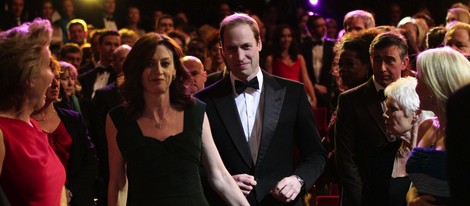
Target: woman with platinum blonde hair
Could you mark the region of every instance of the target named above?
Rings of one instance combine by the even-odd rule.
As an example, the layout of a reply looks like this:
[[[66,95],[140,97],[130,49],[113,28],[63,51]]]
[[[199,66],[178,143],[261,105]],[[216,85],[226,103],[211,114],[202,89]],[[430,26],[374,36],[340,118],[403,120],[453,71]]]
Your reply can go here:
[[[418,83],[416,90],[420,98],[420,108],[424,110],[429,110],[435,113],[436,117],[423,121],[420,125],[418,131],[418,145],[413,150],[407,162],[406,171],[410,177],[412,184],[407,195],[408,205],[412,206],[425,204],[434,205],[449,205],[450,195],[447,179],[446,160],[447,156],[445,142],[446,137],[445,133],[446,121],[446,103],[449,96],[462,87],[470,83],[470,62],[460,53],[448,47],[425,50],[418,56],[417,63],[417,77]]]
[[[421,118],[421,112],[419,108],[420,101],[418,95],[415,90],[418,81],[412,77],[407,77],[405,78],[401,78],[387,86],[384,93],[387,98],[386,103],[386,109],[383,115],[386,121],[386,127],[387,131],[392,137],[402,139],[401,144],[397,152],[394,160],[394,164],[392,172],[392,178],[399,180],[400,194],[394,195],[404,197],[401,199],[397,199],[393,205],[406,205],[406,201],[405,197],[410,185],[410,180],[406,172],[406,162],[412,150],[417,144],[418,127],[423,118]]]

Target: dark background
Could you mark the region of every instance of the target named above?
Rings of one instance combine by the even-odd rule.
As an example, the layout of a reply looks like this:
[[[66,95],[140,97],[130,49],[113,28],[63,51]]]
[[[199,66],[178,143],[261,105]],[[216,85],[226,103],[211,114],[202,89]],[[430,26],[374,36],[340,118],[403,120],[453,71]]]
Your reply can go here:
[[[409,16],[426,7],[431,12],[432,16],[437,24],[444,24],[447,9],[454,3],[461,2],[468,5],[468,1],[456,0],[362,0],[319,0],[319,4],[315,7],[310,6],[307,0],[229,0],[225,1],[219,0],[117,0],[120,8],[128,4],[134,4],[140,7],[144,15],[150,16],[153,10],[160,9],[170,14],[174,14],[180,11],[186,12],[191,22],[196,25],[200,25],[204,23],[211,22],[217,18],[218,7],[222,1],[230,4],[233,10],[241,7],[248,9],[262,17],[264,17],[268,7],[273,6],[277,7],[280,12],[281,19],[285,19],[292,15],[295,8],[301,6],[326,17],[335,18],[338,22],[342,22],[344,14],[351,10],[360,9],[371,10],[375,13],[378,25],[384,24],[386,21],[390,2],[396,2],[401,6],[402,12],[402,17]]]

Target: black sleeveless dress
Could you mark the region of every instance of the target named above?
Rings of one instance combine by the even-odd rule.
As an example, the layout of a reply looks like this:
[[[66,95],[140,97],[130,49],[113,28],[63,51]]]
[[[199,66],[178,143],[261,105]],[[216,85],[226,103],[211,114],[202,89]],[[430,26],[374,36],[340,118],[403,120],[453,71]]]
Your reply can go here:
[[[208,204],[204,196],[198,169],[201,157],[201,149],[202,141],[201,137],[203,120],[205,108],[205,104],[197,100],[196,104],[184,110],[184,127],[183,132],[169,137],[163,141],[143,136],[136,120],[131,120],[125,117],[125,108],[121,106],[117,107],[109,113],[118,131],[117,136],[117,143],[125,161],[127,162],[128,194],[127,205],[199,205],[203,206]]]

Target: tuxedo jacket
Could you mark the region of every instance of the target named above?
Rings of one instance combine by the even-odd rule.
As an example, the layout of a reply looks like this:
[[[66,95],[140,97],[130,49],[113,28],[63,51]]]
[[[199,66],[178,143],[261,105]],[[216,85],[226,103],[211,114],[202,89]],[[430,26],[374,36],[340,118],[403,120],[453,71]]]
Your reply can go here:
[[[317,81],[314,74],[313,63],[313,52],[312,50],[314,46],[312,40],[309,38],[302,43],[302,54],[305,60],[308,73],[311,81],[313,85],[318,84],[325,85],[328,89],[328,93],[325,95],[321,95],[317,94],[318,102],[319,106],[328,107],[329,105],[330,98],[328,97],[332,89],[332,76],[331,72],[332,64],[334,57],[333,48],[335,43],[332,39],[325,38],[323,42],[323,49],[322,68],[321,68],[319,81]]]
[[[280,180],[291,175],[295,174],[305,180],[305,188],[309,189],[321,174],[324,168],[326,159],[325,152],[320,142],[320,138],[316,128],[311,106],[309,105],[304,88],[302,84],[272,76],[263,72],[264,80],[261,95],[264,95],[264,107],[261,140],[256,164],[254,164],[238,113],[229,75],[219,81],[196,94],[198,98],[206,103],[206,111],[211,127],[212,135],[221,157],[227,169],[232,175],[241,174],[253,175],[258,183],[247,198],[251,205],[284,205],[276,200],[268,193]],[[207,192],[210,188],[205,187],[206,196],[211,205],[225,205],[216,197],[215,193]],[[297,148],[300,153],[300,160],[296,165],[294,153]],[[301,205],[300,194],[292,205]]]
[[[90,125],[91,137],[96,146],[97,154],[100,160],[100,175],[103,179],[107,186],[109,176],[108,153],[107,146],[106,129],[105,131],[106,116],[111,109],[119,105],[123,102],[123,98],[120,95],[117,88],[116,83],[112,83],[100,89],[95,92],[95,97],[93,98],[90,110]]]
[[[469,169],[470,162],[470,156],[467,154],[470,147],[469,133],[468,128],[470,124],[470,107],[467,106],[470,104],[470,85],[468,85],[460,89],[448,99],[446,113],[447,111],[446,140],[447,158],[448,178],[451,195],[451,205],[470,205],[470,198],[469,200],[470,192],[470,167]]]
[[[73,196],[71,202],[71,206],[79,206],[94,205],[93,198],[93,186],[96,180],[98,173],[98,159],[97,159],[94,146],[90,140],[85,122],[79,113],[71,110],[64,109],[59,107],[55,107],[57,113],[72,139],[72,145],[70,154],[66,169],[67,176],[66,187],[71,191]]]
[[[335,126],[335,148],[338,174],[341,181],[343,190],[342,197],[342,205],[387,205],[389,201],[389,186],[395,155],[399,146],[401,141],[390,142],[387,137],[381,104],[372,79],[357,87],[340,94],[338,102],[336,125]]]
[[[91,100],[92,98],[94,84],[98,73],[98,69],[94,69],[89,71],[79,76],[78,79],[82,87],[82,97],[88,100]],[[109,69],[110,73],[107,84],[111,84],[110,83],[115,81],[117,77],[117,75],[113,68]]]

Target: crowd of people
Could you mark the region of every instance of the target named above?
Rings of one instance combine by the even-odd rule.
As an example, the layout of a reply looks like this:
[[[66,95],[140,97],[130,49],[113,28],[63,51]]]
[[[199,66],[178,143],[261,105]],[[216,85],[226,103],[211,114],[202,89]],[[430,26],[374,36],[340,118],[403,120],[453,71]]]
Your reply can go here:
[[[8,0],[5,12],[0,17],[0,100],[0,205],[302,205],[312,203],[306,196],[331,195],[331,184],[337,185],[341,190],[336,199],[340,205],[391,205],[395,206],[444,205],[467,205],[470,183],[463,167],[468,161],[463,133],[468,113],[459,103],[467,100],[470,81],[470,15],[468,5],[453,4],[441,26],[425,10],[397,20],[395,25],[377,25],[372,11],[354,10],[344,15],[343,30],[333,30],[336,23],[333,19],[300,11],[293,22],[266,21],[250,11],[232,12],[229,4],[222,3],[219,28],[206,24],[198,28],[193,26],[183,12],[172,15],[157,10],[151,29],[142,27],[139,7],[129,5],[125,22],[116,20],[116,0],[104,0],[101,15],[85,20],[74,14],[73,0],[62,0],[61,9],[55,10],[52,0],[43,0],[36,16],[25,16],[24,0]]]

